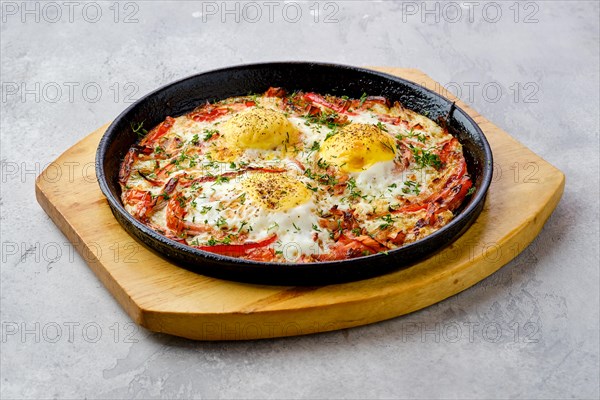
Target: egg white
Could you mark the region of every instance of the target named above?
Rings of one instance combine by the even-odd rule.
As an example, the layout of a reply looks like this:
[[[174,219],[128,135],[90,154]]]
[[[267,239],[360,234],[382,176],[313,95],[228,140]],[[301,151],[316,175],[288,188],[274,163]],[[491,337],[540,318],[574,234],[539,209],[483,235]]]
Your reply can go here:
[[[317,206],[312,198],[307,202],[291,209],[283,211],[266,210],[246,196],[244,203],[232,208],[231,203],[245,194],[240,183],[242,177],[216,185],[212,182],[206,182],[202,184],[202,194],[193,199],[194,205],[186,216],[184,220],[196,223],[216,224],[220,220],[226,224],[222,228],[242,230],[248,235],[247,241],[258,242],[268,238],[276,233],[279,239],[272,245],[276,252],[281,252],[283,257],[289,262],[294,262],[303,254],[320,254],[324,249],[313,240],[314,234],[325,240],[325,234],[315,230],[319,223],[316,213]],[[205,246],[214,235],[209,233],[194,236],[191,240]]]

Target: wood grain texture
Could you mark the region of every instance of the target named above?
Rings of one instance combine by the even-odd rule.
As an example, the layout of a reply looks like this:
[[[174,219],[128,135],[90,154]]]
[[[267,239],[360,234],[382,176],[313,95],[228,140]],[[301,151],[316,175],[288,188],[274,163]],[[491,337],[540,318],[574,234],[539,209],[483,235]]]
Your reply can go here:
[[[225,281],[196,274],[176,266],[131,238],[115,220],[97,184],[94,169],[94,158],[98,143],[107,126],[98,129],[65,152],[37,178],[36,195],[39,203],[85,259],[90,267],[135,322],[151,330],[199,340],[237,340],[299,335],[358,326],[399,316],[434,304],[471,286],[493,273],[521,252],[535,237],[560,200],[564,187],[564,175],[558,170],[448,93],[440,93],[456,101],[480,126],[487,136],[494,154],[495,175],[482,213],[470,229],[452,245],[428,259],[407,269],[363,281],[318,287],[300,287],[264,286]],[[402,77],[439,92],[441,86],[417,69],[372,68]]]

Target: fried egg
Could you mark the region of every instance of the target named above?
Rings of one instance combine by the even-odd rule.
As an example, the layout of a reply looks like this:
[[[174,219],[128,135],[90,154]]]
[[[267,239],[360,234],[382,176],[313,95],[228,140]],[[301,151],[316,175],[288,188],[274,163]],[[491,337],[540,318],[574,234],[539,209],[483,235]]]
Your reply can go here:
[[[311,198],[311,193],[303,183],[299,180],[291,178],[286,174],[278,173],[266,173],[265,172],[252,174],[242,181],[242,185],[255,203],[259,204],[264,209],[276,211],[282,211],[291,209],[307,202]]]
[[[324,142],[321,148],[321,156],[327,162],[338,167],[341,171],[348,172],[352,172],[361,171],[367,169],[377,162],[391,161],[395,156],[395,145],[391,136],[382,130],[380,126],[370,124],[358,123],[351,123],[340,129],[339,133],[328,138]]]
[[[284,144],[292,144],[298,142],[298,132],[287,118],[280,112],[266,108],[252,108],[241,112],[223,123],[221,130],[222,134],[229,145],[236,148],[243,149],[254,149],[273,150]]]
[[[303,254],[318,254],[324,251],[313,239],[313,235],[299,235],[300,232],[316,232],[313,227],[318,227],[319,220],[315,212],[317,205],[303,182],[304,178],[291,172],[290,176],[274,172],[251,172],[234,179],[217,184],[210,182],[205,183],[199,188],[201,194],[193,199],[193,210],[185,217],[188,221],[217,226],[220,231],[216,233],[214,231],[201,233],[191,238],[191,242],[208,243],[211,239],[222,242],[228,232],[234,232],[243,235],[249,242],[261,242],[276,233],[278,239],[273,245],[273,250],[288,262],[294,262]],[[268,195],[271,190],[272,196]]]

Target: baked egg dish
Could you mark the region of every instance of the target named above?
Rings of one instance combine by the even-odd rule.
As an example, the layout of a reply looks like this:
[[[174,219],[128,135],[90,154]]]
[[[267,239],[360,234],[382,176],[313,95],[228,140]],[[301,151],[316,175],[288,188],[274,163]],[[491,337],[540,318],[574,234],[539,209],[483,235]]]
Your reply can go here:
[[[364,95],[358,99],[271,88],[264,93],[230,98],[201,105],[186,115],[168,118],[147,132],[141,122],[131,126],[141,139],[129,149],[121,163],[119,179],[124,207],[135,218],[157,232],[180,243],[208,252],[257,261],[285,263],[301,263],[340,260],[387,252],[427,236],[449,223],[457,210],[474,189],[459,141],[436,122],[383,97]]]

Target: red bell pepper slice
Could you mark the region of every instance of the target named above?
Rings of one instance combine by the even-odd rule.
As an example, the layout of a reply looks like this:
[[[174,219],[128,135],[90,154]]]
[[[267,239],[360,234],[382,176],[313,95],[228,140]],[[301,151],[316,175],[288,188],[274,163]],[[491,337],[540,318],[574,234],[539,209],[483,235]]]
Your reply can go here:
[[[201,250],[228,256],[242,256],[246,254],[248,250],[265,247],[271,244],[276,241],[278,235],[274,235],[261,241],[255,242],[247,242],[243,244],[222,244],[210,246],[193,246]]]
[[[322,96],[318,94],[310,92],[312,93],[307,93],[303,95],[303,99],[307,102],[320,105],[328,108],[340,113],[346,114],[355,115],[355,113],[349,112],[348,108],[351,104],[347,101],[342,105],[335,104],[328,101]]]
[[[165,120],[159,125],[155,128],[151,130],[147,136],[140,142],[140,145],[150,145],[165,135],[173,125],[175,123],[175,119],[169,116],[167,116]]]

